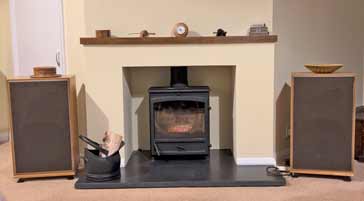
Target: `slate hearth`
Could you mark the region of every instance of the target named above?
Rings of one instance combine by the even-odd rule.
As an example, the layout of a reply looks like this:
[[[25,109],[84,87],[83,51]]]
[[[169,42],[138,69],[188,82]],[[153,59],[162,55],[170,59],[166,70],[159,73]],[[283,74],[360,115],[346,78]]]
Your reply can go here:
[[[155,160],[151,157],[150,152],[146,152],[134,151],[126,167],[121,169],[121,178],[117,180],[106,182],[92,182],[88,181],[81,175],[75,185],[75,189],[106,189],[129,188],[154,188],[177,187],[238,187],[276,186],[283,186],[287,183],[284,178],[280,176],[267,176],[266,171],[266,166],[237,166],[234,161],[232,154],[229,150],[211,150],[209,157],[203,158],[187,159]]]

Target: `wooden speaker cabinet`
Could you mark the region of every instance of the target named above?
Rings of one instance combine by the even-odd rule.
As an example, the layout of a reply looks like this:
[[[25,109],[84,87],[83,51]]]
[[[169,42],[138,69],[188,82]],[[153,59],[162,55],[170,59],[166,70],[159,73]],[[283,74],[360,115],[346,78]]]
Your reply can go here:
[[[38,78],[40,79],[26,77],[8,78],[8,89],[10,109],[10,138],[13,163],[13,171],[14,177],[22,179],[29,178],[67,176],[74,176],[77,170],[79,158],[76,96],[75,77],[71,76],[65,76],[57,78]]]
[[[291,165],[290,169],[291,173],[306,174],[313,174],[339,176],[353,176],[355,117],[355,75],[350,73],[319,74],[307,73],[292,73],[291,103],[291,151],[290,156]]]

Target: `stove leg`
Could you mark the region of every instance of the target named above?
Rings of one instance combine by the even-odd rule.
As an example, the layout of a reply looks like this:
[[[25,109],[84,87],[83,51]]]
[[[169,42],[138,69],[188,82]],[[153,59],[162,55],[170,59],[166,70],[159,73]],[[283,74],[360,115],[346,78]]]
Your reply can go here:
[[[17,183],[24,183],[25,181],[25,179],[19,178],[17,181]]]
[[[72,180],[76,177],[72,176],[68,176],[67,178],[68,180]]]

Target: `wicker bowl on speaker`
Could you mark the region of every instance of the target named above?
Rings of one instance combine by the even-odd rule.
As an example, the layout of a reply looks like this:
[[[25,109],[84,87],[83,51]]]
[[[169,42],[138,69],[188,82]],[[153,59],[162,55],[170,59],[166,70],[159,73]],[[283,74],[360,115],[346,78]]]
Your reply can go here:
[[[343,64],[306,64],[305,67],[314,73],[319,73],[323,74],[332,73],[336,71],[342,67],[343,67]]]

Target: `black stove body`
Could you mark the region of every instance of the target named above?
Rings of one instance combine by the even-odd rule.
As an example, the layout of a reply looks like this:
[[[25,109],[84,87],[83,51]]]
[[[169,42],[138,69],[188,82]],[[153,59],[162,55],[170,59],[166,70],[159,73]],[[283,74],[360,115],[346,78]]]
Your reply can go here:
[[[151,152],[153,156],[169,156],[178,155],[182,156],[201,155],[209,155],[210,140],[209,137],[209,87],[205,86],[188,86],[187,67],[171,67],[171,85],[168,87],[150,87],[149,92],[150,134]]]

